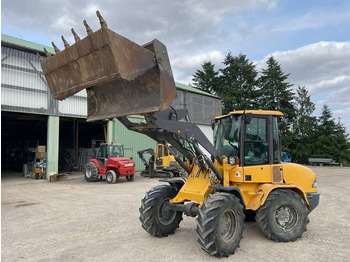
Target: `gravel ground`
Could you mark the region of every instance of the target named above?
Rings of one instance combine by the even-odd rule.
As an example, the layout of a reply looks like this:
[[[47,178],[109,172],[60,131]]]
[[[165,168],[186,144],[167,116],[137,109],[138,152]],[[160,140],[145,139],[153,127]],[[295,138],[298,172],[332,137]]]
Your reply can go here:
[[[2,174],[1,191],[1,261],[199,261],[219,261],[202,251],[197,241],[195,218],[185,217],[176,233],[165,238],[152,237],[141,228],[138,209],[145,192],[159,183],[157,179],[152,179],[136,176],[135,182],[127,182],[124,177],[115,184],[108,184],[103,181],[92,183],[85,182],[82,173],[72,173],[68,180],[52,183],[42,180],[24,178],[19,174]],[[247,222],[241,243],[235,254],[220,260],[228,261],[349,261],[350,253],[350,225],[349,221],[350,211],[350,168],[328,167],[312,167],[317,175],[319,190],[321,194],[320,204],[309,216],[311,221],[301,240],[290,243],[277,243],[265,238],[255,222]]]

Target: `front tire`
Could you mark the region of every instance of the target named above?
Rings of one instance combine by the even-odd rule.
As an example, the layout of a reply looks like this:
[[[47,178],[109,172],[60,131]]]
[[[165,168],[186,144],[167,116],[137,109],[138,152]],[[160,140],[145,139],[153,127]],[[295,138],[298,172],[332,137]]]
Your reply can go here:
[[[106,173],[106,179],[107,183],[112,184],[116,183],[117,180],[117,176],[115,172],[116,171],[110,170]]]
[[[265,202],[264,205],[259,208],[256,213],[256,220],[263,233],[270,239],[279,242],[285,242],[294,241],[301,237],[306,230],[306,227],[309,222],[308,213],[309,213],[305,201],[298,194],[293,191],[287,190],[275,190],[270,193]]]
[[[85,180],[88,182],[94,182],[98,180],[98,169],[94,163],[92,162],[88,162],[85,169]]]
[[[234,253],[240,242],[243,237],[244,219],[243,207],[241,204],[239,199],[233,195],[228,193],[216,193],[208,196],[200,210],[197,220],[197,230],[198,240],[203,250],[212,255],[219,257],[228,257],[229,255]]]
[[[164,204],[177,195],[177,190],[169,185],[160,185],[151,189],[141,201],[141,206],[139,210],[140,214],[140,220],[144,229],[150,234],[157,237],[165,237],[172,233],[178,228],[180,223],[182,219],[182,212],[167,209]]]

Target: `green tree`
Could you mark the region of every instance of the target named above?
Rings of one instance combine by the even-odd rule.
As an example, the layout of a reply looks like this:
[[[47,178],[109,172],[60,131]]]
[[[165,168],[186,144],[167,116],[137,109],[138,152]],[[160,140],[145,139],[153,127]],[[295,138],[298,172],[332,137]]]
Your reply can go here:
[[[218,90],[218,94],[223,100],[223,112],[224,114],[228,113],[233,110],[248,109],[253,109],[255,105],[256,97],[256,83],[257,72],[254,64],[247,59],[246,55],[240,54],[235,57],[229,52],[222,63],[226,66],[220,70],[220,87]]]
[[[293,157],[293,161],[300,163],[307,163],[310,156],[314,150],[314,144],[317,139],[316,133],[317,129],[317,121],[316,117],[311,115],[315,109],[315,104],[311,100],[310,95],[308,95],[308,92],[304,86],[302,87],[298,86],[297,90],[297,94],[295,98],[296,117],[293,126],[293,136],[292,141],[294,142],[289,145],[289,150]]]
[[[214,68],[215,65],[213,64],[209,61],[204,61],[204,63],[200,66],[202,66],[202,70],[197,70],[192,79],[194,87],[210,93],[212,94],[216,94],[217,92],[219,82],[218,73]]]
[[[346,160],[346,161],[350,161],[350,145],[349,141],[348,136],[343,125],[341,124],[339,118],[337,124],[333,117],[333,113],[327,105],[323,105],[322,113],[318,120],[318,130],[317,134],[318,138],[315,144],[315,151],[313,156],[318,157],[322,157],[331,158],[339,162]]]
[[[291,126],[296,116],[294,104],[293,105],[294,94],[292,90],[292,85],[287,80],[290,74],[285,74],[276,60],[271,56],[267,61],[267,68],[262,70],[262,73],[258,81],[259,81],[260,90],[259,91],[259,104],[261,108],[268,110],[276,110],[281,111],[284,115],[280,124],[280,128],[282,136],[284,146],[284,150],[288,150],[290,144],[292,143],[293,137],[291,130]]]

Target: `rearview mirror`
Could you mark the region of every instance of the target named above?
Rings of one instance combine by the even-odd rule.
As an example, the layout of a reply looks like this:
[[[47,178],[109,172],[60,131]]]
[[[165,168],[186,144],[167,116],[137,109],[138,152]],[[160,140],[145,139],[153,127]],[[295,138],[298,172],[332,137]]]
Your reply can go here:
[[[211,126],[212,130],[214,130],[216,122],[218,121],[214,119],[215,120],[211,120]]]
[[[250,124],[250,123],[252,119],[252,113],[246,113],[248,114],[243,114],[242,117],[245,125],[246,124]]]

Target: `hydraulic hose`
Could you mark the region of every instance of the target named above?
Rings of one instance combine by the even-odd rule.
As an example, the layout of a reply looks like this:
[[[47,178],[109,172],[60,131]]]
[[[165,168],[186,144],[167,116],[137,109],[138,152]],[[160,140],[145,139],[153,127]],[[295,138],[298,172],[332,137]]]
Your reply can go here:
[[[197,154],[197,155],[202,156],[209,167],[214,173],[219,181],[222,183],[223,181],[223,177],[221,173],[219,171],[215,166],[211,160],[207,157],[199,147],[197,143],[193,143],[194,148]]]

